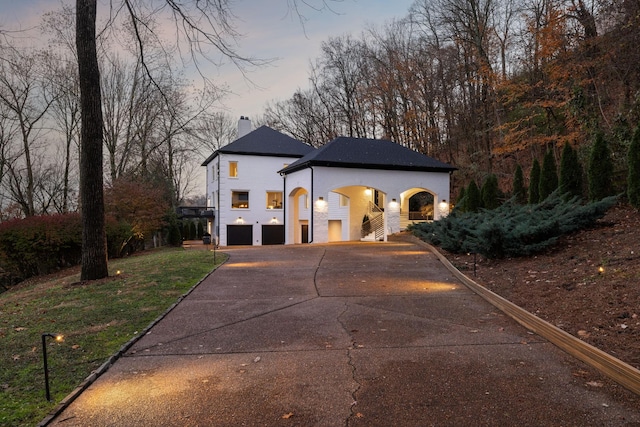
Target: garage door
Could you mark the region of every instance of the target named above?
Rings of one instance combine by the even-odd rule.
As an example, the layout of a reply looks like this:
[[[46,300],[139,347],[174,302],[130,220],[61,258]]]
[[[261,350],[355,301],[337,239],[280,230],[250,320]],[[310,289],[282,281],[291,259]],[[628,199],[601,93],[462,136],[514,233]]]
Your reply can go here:
[[[285,234],[284,225],[262,225],[262,245],[273,245],[284,244]]]
[[[252,231],[254,227],[251,225],[227,225],[227,245],[252,245],[253,239]]]

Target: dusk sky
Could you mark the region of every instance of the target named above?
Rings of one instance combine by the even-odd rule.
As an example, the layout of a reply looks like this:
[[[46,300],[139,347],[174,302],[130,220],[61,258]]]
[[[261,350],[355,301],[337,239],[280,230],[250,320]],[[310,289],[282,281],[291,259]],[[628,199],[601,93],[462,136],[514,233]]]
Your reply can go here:
[[[206,71],[208,77],[219,83],[225,83],[236,95],[229,95],[225,102],[228,111],[234,118],[243,115],[253,117],[260,115],[267,101],[289,99],[297,88],[308,88],[309,62],[318,57],[321,43],[330,37],[349,33],[358,37],[368,24],[378,27],[394,18],[400,18],[406,15],[413,0],[337,0],[325,2],[332,8],[316,11],[304,3],[320,8],[323,4],[323,0],[298,0],[300,10],[307,20],[303,27],[297,16],[288,9],[293,0],[236,0],[232,2],[238,31],[245,35],[240,41],[240,52],[245,55],[266,58],[278,58],[275,62],[250,73],[249,77],[258,88],[252,87],[233,66],[217,69],[211,66]],[[37,25],[44,12],[59,8],[63,0],[0,0],[0,27],[3,31],[32,28]],[[99,13],[106,10],[107,0],[99,0]]]

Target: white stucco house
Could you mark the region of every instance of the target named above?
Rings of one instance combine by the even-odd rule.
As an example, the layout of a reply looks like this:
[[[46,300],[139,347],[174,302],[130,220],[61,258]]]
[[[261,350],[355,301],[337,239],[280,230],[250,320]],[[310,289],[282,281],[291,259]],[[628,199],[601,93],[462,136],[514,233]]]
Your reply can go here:
[[[250,121],[244,117],[240,119],[238,139],[215,152],[201,164],[206,167],[207,207],[213,209],[215,216],[209,223],[209,231],[220,246],[311,243],[362,240],[387,240],[388,235],[404,229],[409,222],[410,207],[409,202],[414,195],[425,192],[433,198],[432,220],[449,214],[450,173],[456,168],[389,141],[383,140],[339,137],[316,149],[265,126],[250,132]]]

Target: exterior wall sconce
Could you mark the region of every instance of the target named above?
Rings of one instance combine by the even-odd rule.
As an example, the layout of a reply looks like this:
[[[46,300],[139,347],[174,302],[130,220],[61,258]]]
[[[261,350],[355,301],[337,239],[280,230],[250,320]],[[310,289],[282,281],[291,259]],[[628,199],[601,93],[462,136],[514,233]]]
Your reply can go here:
[[[315,204],[318,209],[322,209],[326,208],[327,202],[325,201],[323,196],[319,196]]]
[[[372,192],[371,188],[367,187],[365,190],[365,195],[369,196],[373,193]]]
[[[237,223],[235,224],[244,224],[244,219],[242,217],[238,217],[235,222]]]
[[[449,204],[448,204],[446,199],[444,199],[439,203],[438,207],[440,212],[440,217],[446,217],[449,213]]]
[[[272,218],[270,222],[272,224],[278,224],[278,219],[276,217],[272,217]]]
[[[64,342],[64,336],[60,334],[44,333],[41,338],[42,338],[42,342],[43,362],[44,366],[45,388],[45,392],[47,401],[51,401],[49,383],[48,368],[48,364],[46,346],[46,338],[49,337],[54,338],[56,342]]]

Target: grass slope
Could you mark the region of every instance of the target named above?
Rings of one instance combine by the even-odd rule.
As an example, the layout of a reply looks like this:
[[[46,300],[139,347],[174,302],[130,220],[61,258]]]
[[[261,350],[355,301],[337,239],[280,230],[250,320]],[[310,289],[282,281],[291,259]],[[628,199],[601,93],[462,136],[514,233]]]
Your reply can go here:
[[[175,248],[147,252],[140,255],[110,262],[110,277],[99,281],[82,283],[76,270],[30,281],[0,295],[0,425],[15,426],[37,424],[61,400],[123,345],[134,337],[162,313],[183,294],[214,268],[213,252]],[[65,335],[65,342],[59,343],[47,338],[47,347],[52,403],[45,400],[41,337],[42,333],[59,333]],[[226,258],[223,254],[216,254],[218,264]]]

